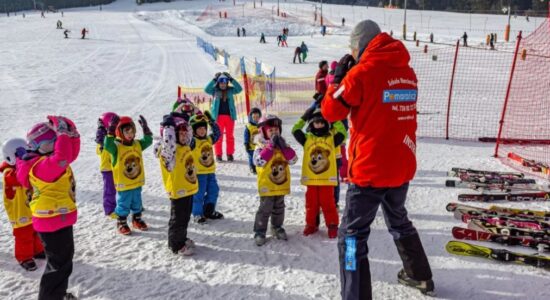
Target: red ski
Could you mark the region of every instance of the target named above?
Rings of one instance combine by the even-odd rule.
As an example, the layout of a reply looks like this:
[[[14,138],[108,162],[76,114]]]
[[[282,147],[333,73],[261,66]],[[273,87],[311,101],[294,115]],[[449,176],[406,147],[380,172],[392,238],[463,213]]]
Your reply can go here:
[[[487,232],[479,231],[471,229],[458,227],[453,227],[452,232],[454,238],[461,240],[466,240],[485,241],[492,242],[504,245],[513,246],[517,245],[527,247],[544,251],[550,251],[550,241],[543,239],[537,239],[530,237],[520,237],[505,235],[496,234]]]

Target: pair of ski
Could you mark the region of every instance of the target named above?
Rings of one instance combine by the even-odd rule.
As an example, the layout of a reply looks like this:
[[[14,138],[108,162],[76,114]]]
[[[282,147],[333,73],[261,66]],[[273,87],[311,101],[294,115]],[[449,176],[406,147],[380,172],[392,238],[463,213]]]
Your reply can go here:
[[[455,217],[464,221],[465,222],[472,218],[479,217],[489,218],[500,217],[522,221],[533,221],[550,222],[550,212],[518,209],[502,207],[500,206],[493,206],[486,208],[472,206],[456,203],[449,203],[446,207],[447,211],[455,213]]]
[[[523,166],[531,169],[531,171],[541,173],[545,175],[549,175],[550,173],[550,166],[547,164],[530,159],[525,158],[515,153],[512,152],[508,153],[508,159],[509,159],[522,165]]]
[[[456,255],[479,257],[503,262],[523,264],[545,269],[550,271],[550,257],[512,252],[504,249],[497,249],[481,246],[459,241],[449,241],[446,246],[446,250],[450,253]]]
[[[476,190],[487,191],[500,191],[505,192],[531,190],[529,191],[534,191],[549,190],[550,187],[537,184],[534,179],[526,179],[522,173],[510,172],[504,172],[486,171],[469,169],[453,168],[447,175],[457,177],[461,180],[447,180],[445,184],[449,187],[467,188]]]

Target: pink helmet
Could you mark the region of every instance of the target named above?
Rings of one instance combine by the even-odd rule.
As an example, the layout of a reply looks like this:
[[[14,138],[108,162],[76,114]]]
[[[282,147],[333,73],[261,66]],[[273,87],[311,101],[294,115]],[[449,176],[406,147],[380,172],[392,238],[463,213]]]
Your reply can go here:
[[[101,115],[101,119],[103,124],[106,128],[108,127],[110,123],[113,118],[113,117],[118,116],[116,113],[112,112],[106,112]]]
[[[282,132],[282,120],[276,116],[271,114],[269,114],[266,116],[261,118],[259,122],[258,121],[258,126],[260,129],[264,138],[268,140],[266,130],[270,127],[278,127],[280,132]]]
[[[43,122],[34,125],[27,133],[26,137],[29,149],[33,151],[37,151],[42,154],[47,154],[54,151],[54,143],[57,137],[55,131],[51,128],[49,123]]]
[[[330,65],[330,68],[331,70],[335,70],[337,66],[338,62],[336,61],[332,61]]]

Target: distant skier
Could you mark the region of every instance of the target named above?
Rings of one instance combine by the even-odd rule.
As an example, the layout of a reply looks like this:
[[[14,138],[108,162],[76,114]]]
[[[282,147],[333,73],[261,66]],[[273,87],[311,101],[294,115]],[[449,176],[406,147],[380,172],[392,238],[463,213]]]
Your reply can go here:
[[[61,16],[64,17],[64,13],[65,12],[61,11]]]
[[[345,18],[342,18],[342,27],[345,27],[345,20],[346,22]]]
[[[242,29],[242,36],[245,37],[246,37],[246,31],[244,27]]]
[[[266,42],[264,33],[261,33],[260,43],[264,43],[265,45]]]
[[[462,37],[463,41],[463,45],[464,47],[468,47],[468,43],[467,42],[468,36],[466,32],[465,31]]]
[[[57,22],[57,29],[64,29],[62,27],[62,23],[59,19]]]
[[[295,49],[293,61],[294,65],[296,63],[296,59],[297,57],[300,64],[302,63],[301,56],[301,47],[296,47]]]
[[[491,50],[495,50],[494,44],[495,42],[495,34],[491,33],[490,36],[490,48]]]
[[[45,18],[44,11],[41,11],[41,17],[44,18]]]
[[[283,34],[281,37],[281,46],[284,47],[288,47],[287,40],[287,35]]]
[[[322,36],[325,36],[326,34],[326,27],[324,24],[321,28],[321,32]]]
[[[68,39],[69,38],[68,33],[70,32],[67,28],[66,31],[65,29],[63,33],[65,37],[65,39]]]
[[[85,28],[83,28],[81,32],[81,39],[85,39],[86,38],[86,34],[90,32]]]
[[[300,47],[301,51],[302,59],[303,64],[304,63],[306,62],[307,55],[308,51],[309,51],[307,46],[303,40]]]
[[[277,37],[277,41],[279,47],[280,46],[282,41],[282,35],[278,35]]]
[[[430,33],[430,43],[434,43],[434,34],[432,33]]]
[[[240,37],[240,29],[238,26],[237,31],[237,36]]]

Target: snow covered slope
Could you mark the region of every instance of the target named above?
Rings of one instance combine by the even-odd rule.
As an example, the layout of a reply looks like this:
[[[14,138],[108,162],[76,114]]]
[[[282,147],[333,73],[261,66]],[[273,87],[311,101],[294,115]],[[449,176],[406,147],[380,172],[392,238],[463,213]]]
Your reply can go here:
[[[156,132],[157,125],[175,100],[176,84],[202,86],[217,72],[225,69],[195,47],[195,35],[206,37],[244,55],[264,53],[262,58],[266,63],[286,65],[290,75],[312,74],[316,64],[291,67],[288,53],[257,45],[257,38],[212,37],[195,24],[188,24],[179,11],[204,10],[207,5],[218,5],[218,1],[181,1],[135,6],[133,0],[120,0],[98,11],[97,7],[67,10],[64,17],[50,14],[44,20],[37,13],[27,13],[26,19],[0,16],[0,141],[16,136],[23,136],[30,125],[45,119],[46,114],[63,114],[75,120],[83,137],[81,155],[74,165],[80,218],[75,228],[76,255],[69,289],[83,299],[338,299],[339,287],[336,241],[326,239],[326,228],[310,238],[301,235],[304,223],[304,187],[299,185],[300,165],[292,168],[293,183],[292,194],[287,199],[285,226],[290,238],[288,242],[272,241],[259,249],[252,241],[253,218],[258,205],[255,178],[248,174],[244,151],[240,148],[242,125],[236,126],[237,148],[236,163],[219,165],[217,174],[221,188],[219,209],[227,218],[204,226],[190,225],[189,236],[198,243],[197,254],[190,258],[175,256],[167,249],[167,226],[169,215],[169,200],[164,196],[158,162],[149,150],[145,151],[146,184],[143,191],[144,219],[152,226],[150,231],[126,237],[116,234],[114,221],[103,216],[101,181],[93,139],[96,121],[102,112],[111,111],[134,117],[143,114]],[[443,188],[445,172],[453,166],[504,169],[491,155],[493,147],[483,144],[421,139],[418,146],[419,171],[411,185],[408,209],[421,235],[432,264],[438,297],[445,299],[549,299],[550,291],[547,287],[548,273],[529,267],[502,265],[480,260],[449,256],[444,249],[445,243],[451,239],[450,229],[459,224],[445,209],[446,203],[456,198],[459,191]],[[381,216],[374,221],[370,244],[370,253],[375,299],[422,299],[421,293],[397,284],[396,276],[401,263]],[[0,212],[0,299],[34,299],[45,262],[39,262],[40,269],[32,273],[24,272],[13,259],[13,238],[5,213]],[[346,36],[329,36],[324,39],[314,35],[309,46],[320,53],[311,55],[311,61],[340,56],[347,43]],[[58,18],[72,31],[70,39],[62,39],[62,30],[56,30],[54,25]],[[295,118],[285,118],[284,136],[296,147],[289,133]],[[80,41],[78,32],[85,26],[90,31],[89,39]],[[432,25],[448,16],[433,12]],[[548,204],[532,204],[534,208],[549,208]]]

